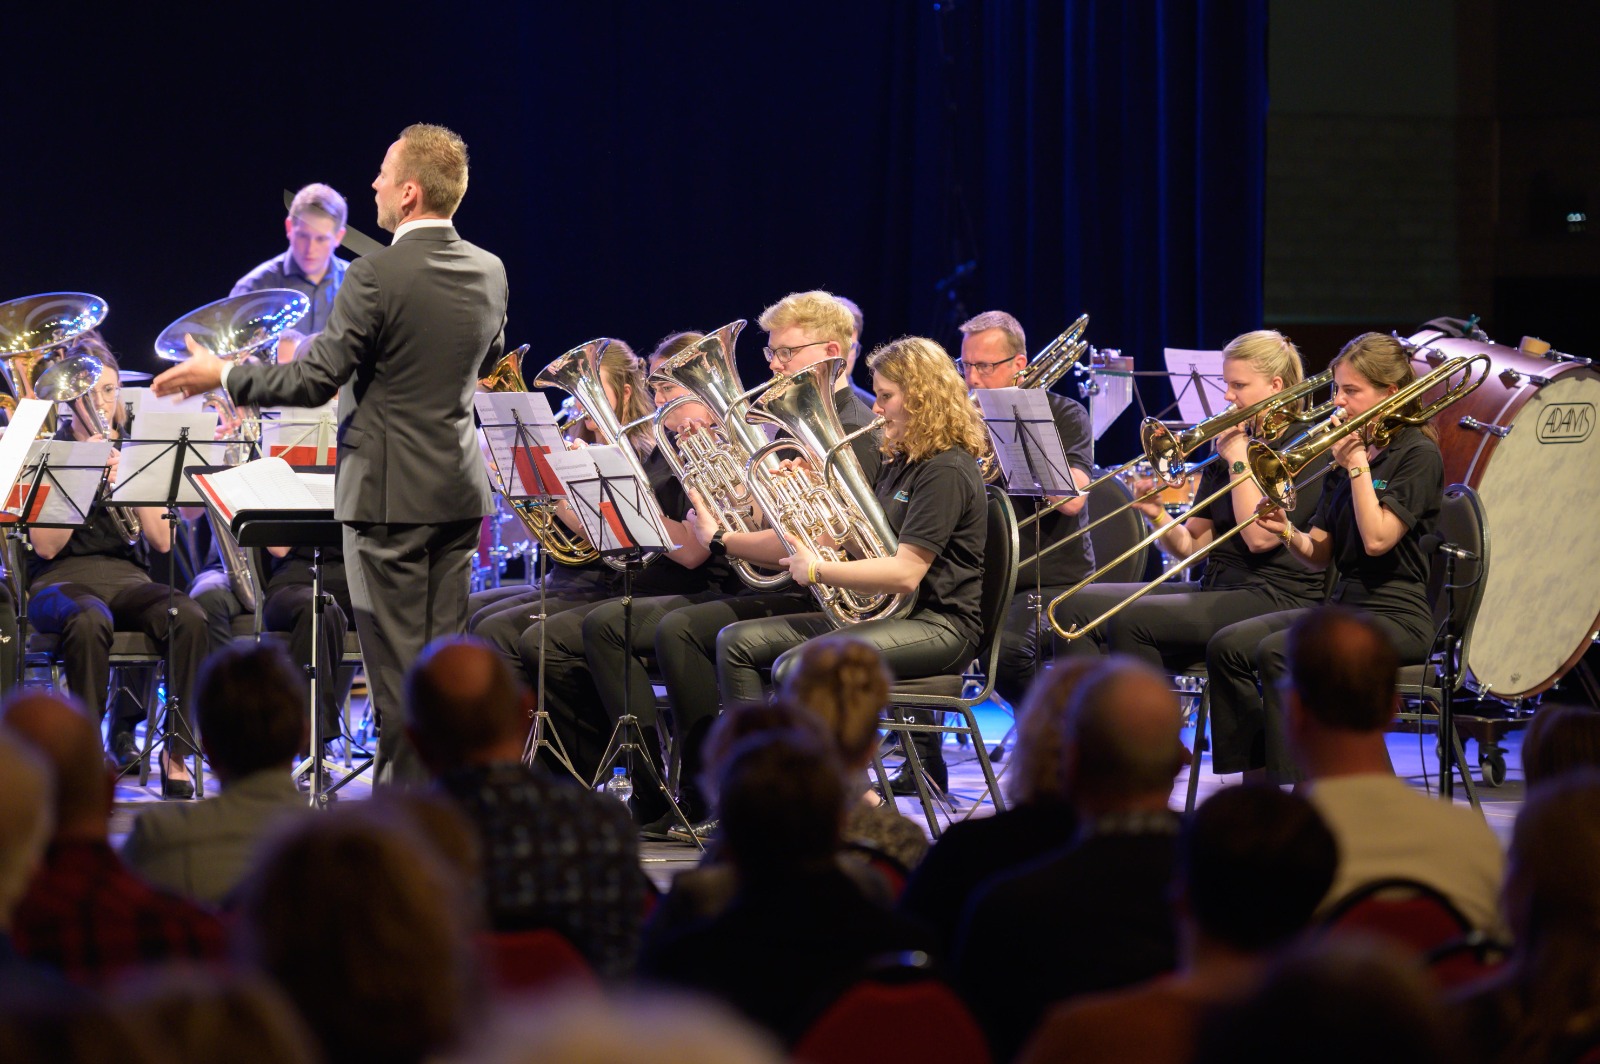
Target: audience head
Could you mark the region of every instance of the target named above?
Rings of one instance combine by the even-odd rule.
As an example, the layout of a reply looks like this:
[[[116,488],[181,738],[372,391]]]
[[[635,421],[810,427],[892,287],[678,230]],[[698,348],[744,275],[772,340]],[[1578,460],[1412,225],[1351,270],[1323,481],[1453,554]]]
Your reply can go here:
[[[227,1060],[232,1064],[311,1064],[320,1059],[314,1039],[288,999],[276,985],[258,974],[186,967],[142,971],[118,985],[111,997],[112,1012],[121,1019],[137,1044],[159,1048],[164,1059],[183,1061]]]
[[[87,1064],[104,1061],[116,1061],[120,1064],[152,1064],[179,1059],[162,1053],[162,1048],[140,1040],[103,999],[67,986],[34,979],[23,982],[10,978],[0,984],[0,1060],[10,1064]]]
[[[1523,741],[1521,759],[1526,783],[1530,787],[1541,785],[1571,771],[1585,769],[1600,769],[1600,712],[1585,706],[1547,703],[1541,706],[1530,723]]]
[[[830,744],[818,741],[814,733],[786,729],[749,737],[731,748],[717,778],[722,842],[741,876],[748,880],[779,880],[801,869],[818,867],[831,861],[838,849],[846,805],[843,773]]]
[[[465,885],[454,879],[430,847],[385,809],[344,806],[298,822],[263,849],[252,871],[245,876],[237,939],[245,961],[268,975],[285,991],[318,1040],[327,1058],[396,1062],[423,1061],[449,1048],[462,1033],[474,980],[461,898]]]
[[[846,770],[865,768],[878,744],[880,715],[888,701],[891,679],[878,651],[863,640],[842,633],[813,639],[803,645],[779,687],[780,698],[815,715],[833,739]]]
[[[214,770],[225,783],[262,771],[285,769],[308,741],[307,686],[302,675],[276,643],[240,640],[220,650],[204,660],[194,693],[203,746]]]
[[[1062,763],[1063,777],[1067,799],[1086,815],[1142,809],[1165,809],[1175,778],[1187,758],[1180,739],[1181,711],[1169,679],[1148,666],[1131,658],[1114,656],[1097,665],[1081,682],[1068,704]]]
[[[779,1064],[786,1058],[770,1037],[709,999],[636,991],[617,996],[543,996],[502,1012],[468,1059],[474,1064],[638,1064]]]
[[[22,740],[0,727],[0,934],[10,929],[14,909],[25,893],[50,838],[55,800],[52,774],[43,759]]]
[[[1244,1001],[1217,1011],[1203,1027],[1194,1056],[1195,1064],[1250,1064],[1292,1060],[1300,1064],[1346,1064],[1358,1060],[1368,1064],[1442,1064],[1452,1057],[1450,1028],[1434,987],[1417,961],[1388,943],[1352,936],[1312,941],[1292,948],[1272,966],[1263,982]]]
[[[1016,744],[1010,756],[1011,766],[1007,782],[1007,797],[1014,804],[1065,801],[1061,765],[1065,739],[1066,709],[1075,691],[1098,663],[1096,658],[1069,657],[1058,660],[1039,673],[1031,684],[1016,719]]]
[[[406,720],[408,733],[425,763],[437,774],[467,765],[518,759],[530,725],[528,697],[518,689],[506,662],[486,644],[469,637],[448,637],[431,642],[407,674]]]
[[[1391,770],[1383,736],[1398,707],[1396,684],[1400,659],[1383,631],[1365,614],[1336,605],[1312,610],[1292,624],[1286,640],[1287,668],[1279,682],[1284,692],[1284,724],[1289,745],[1302,769],[1311,777],[1382,772]]]
[[[821,744],[829,742],[829,738],[815,715],[797,707],[789,702],[781,700],[772,703],[760,702],[740,703],[729,707],[718,716],[707,734],[702,753],[703,763],[702,786],[708,796],[715,798],[717,784],[724,764],[736,746],[749,737],[780,731],[802,732]]]
[[[106,839],[114,788],[113,777],[104,758],[98,725],[77,700],[27,689],[13,694],[4,704],[2,723],[40,755],[48,765],[54,778],[54,838],[93,841]]]
[[[1240,952],[1255,953],[1278,947],[1305,929],[1333,882],[1338,860],[1336,840],[1316,810],[1304,798],[1264,785],[1247,785],[1222,789],[1201,805],[1181,830],[1179,842],[1179,882],[1184,908],[1195,929],[1211,940]]]

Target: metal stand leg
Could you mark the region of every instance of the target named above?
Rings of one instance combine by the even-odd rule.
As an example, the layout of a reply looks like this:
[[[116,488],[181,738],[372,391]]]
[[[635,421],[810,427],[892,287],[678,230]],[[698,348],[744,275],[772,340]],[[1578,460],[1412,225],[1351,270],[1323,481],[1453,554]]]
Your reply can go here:
[[[541,545],[537,552],[539,604],[538,616],[539,634],[539,655],[535,688],[535,707],[530,731],[525,745],[523,762],[531,767],[535,763],[541,750],[549,750],[551,758],[580,784],[587,784],[574,766],[551,720],[545,704],[545,623],[547,619],[545,578],[547,574],[545,551]]]

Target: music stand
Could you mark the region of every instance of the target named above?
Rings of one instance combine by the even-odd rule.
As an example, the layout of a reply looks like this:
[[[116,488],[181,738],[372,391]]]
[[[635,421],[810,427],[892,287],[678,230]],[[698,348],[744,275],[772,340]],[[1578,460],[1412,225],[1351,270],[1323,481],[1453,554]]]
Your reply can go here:
[[[614,558],[622,563],[623,648],[623,703],[591,787],[598,787],[608,771],[621,759],[632,780],[634,753],[639,752],[650,777],[667,801],[675,820],[682,825],[698,849],[705,848],[645,746],[643,732],[631,705],[633,575],[641,569],[647,556],[673,549],[657,502],[648,484],[641,482],[615,444],[548,456],[556,473],[566,481],[575,510],[592,543],[603,557]]]
[[[547,397],[542,393],[517,392],[513,393],[478,393],[474,398],[482,435],[488,447],[490,469],[503,497],[514,504],[519,501],[548,504],[566,496],[567,490],[546,460],[546,455],[566,449]],[[580,784],[588,785],[574,766],[545,706],[545,641],[547,564],[545,546],[540,544],[538,555],[538,663],[536,667],[534,713],[522,760],[531,767],[543,749]]]
[[[123,440],[124,457],[134,466],[131,473],[120,478],[107,497],[107,503],[133,507],[158,507],[164,509],[169,531],[169,548],[178,542],[179,505],[199,506],[204,502],[198,490],[184,477],[188,468],[218,466],[221,450],[228,445],[213,440],[218,420],[215,414],[145,412],[140,430],[151,434],[145,438]],[[168,636],[164,652],[168,694],[163,709],[162,735],[169,753],[180,726],[195,756],[194,791],[196,799],[204,798],[202,758],[197,739],[182,712],[181,697],[175,683],[172,634],[177,619],[175,570],[167,583]]]

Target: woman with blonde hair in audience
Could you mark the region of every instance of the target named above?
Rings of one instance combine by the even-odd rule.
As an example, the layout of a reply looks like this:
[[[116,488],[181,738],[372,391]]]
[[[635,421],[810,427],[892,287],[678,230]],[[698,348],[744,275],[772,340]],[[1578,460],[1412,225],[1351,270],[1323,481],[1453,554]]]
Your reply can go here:
[[[1017,716],[1017,734],[1005,775],[1008,809],[991,817],[964,820],[951,824],[913,875],[899,903],[900,911],[923,922],[949,946],[968,900],[987,879],[1070,843],[1076,830],[1077,816],[1063,798],[1061,770],[1066,705],[1086,675],[1099,663],[1096,658],[1073,658],[1057,661],[1035,676]]]

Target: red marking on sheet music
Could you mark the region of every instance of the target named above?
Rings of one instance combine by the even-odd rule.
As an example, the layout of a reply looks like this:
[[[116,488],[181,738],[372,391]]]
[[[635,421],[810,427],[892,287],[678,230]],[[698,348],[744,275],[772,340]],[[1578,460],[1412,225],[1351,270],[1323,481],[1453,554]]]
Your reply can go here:
[[[30,522],[38,520],[52,487],[41,483],[34,499],[34,507],[26,519]],[[20,483],[12,486],[5,508],[9,511],[20,511],[25,499]],[[22,519],[19,513],[6,513],[0,516],[0,521],[11,523]]]
[[[207,475],[201,474],[194,477],[196,483],[219,513],[223,516],[225,522],[231,522],[234,515],[232,509],[224,504],[222,500],[211,483]]]
[[[539,494],[541,487],[552,489],[549,494],[563,497],[567,494],[564,486],[544,457],[551,452],[548,447],[536,444],[529,448],[513,447],[513,454],[516,467],[524,492],[530,495]]]
[[[629,535],[625,524],[618,513],[614,504],[608,501],[603,501],[600,505],[600,514],[621,547],[631,547],[635,545]]]
[[[310,445],[274,445],[269,448],[269,457],[280,457],[292,467],[314,467],[335,464],[337,447],[331,446],[320,452],[317,447]]]

